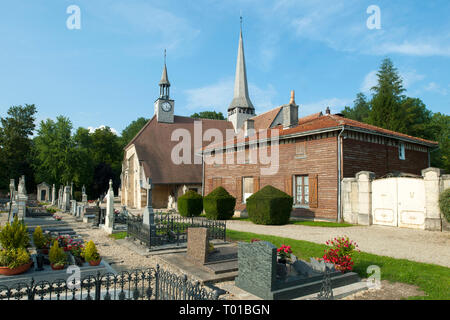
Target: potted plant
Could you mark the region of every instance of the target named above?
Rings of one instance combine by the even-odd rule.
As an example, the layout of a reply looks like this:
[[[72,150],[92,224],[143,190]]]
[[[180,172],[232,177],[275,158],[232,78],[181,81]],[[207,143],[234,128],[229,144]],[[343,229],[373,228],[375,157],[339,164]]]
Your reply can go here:
[[[59,270],[64,269],[65,266],[67,262],[67,256],[63,249],[59,247],[59,245],[58,240],[55,240],[49,252],[49,258],[52,270]]]
[[[32,261],[28,252],[25,248],[11,248],[9,249],[2,249],[0,252],[0,274],[8,276],[20,274],[25,272],[32,266]]]
[[[85,260],[86,261],[92,266],[96,266],[100,264],[101,260],[101,258],[99,254],[93,241],[91,239],[86,245],[83,251],[83,256]]]

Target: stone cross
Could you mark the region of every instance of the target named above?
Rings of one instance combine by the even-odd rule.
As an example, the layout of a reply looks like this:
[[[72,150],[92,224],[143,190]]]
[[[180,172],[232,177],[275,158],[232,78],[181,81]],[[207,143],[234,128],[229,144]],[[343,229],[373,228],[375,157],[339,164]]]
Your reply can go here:
[[[148,178],[147,186],[147,205],[143,213],[143,224],[145,225],[154,226],[154,214],[152,206],[152,182],[151,178]]]

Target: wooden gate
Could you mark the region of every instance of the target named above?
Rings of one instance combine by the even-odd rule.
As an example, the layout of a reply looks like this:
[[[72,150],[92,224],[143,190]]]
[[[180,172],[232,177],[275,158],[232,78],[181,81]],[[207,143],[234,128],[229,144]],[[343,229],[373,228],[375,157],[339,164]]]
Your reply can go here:
[[[403,177],[395,177],[391,178],[386,178],[372,181],[372,208],[373,224],[402,227],[424,229],[425,215],[425,189],[423,179]]]

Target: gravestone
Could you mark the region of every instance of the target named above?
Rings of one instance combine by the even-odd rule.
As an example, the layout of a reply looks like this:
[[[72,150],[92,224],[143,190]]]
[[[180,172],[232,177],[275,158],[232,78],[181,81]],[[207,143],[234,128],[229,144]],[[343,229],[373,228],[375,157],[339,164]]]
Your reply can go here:
[[[106,209],[105,223],[103,227],[103,229],[109,233],[113,233],[114,225],[115,214],[114,211],[114,193],[112,184],[112,180],[110,178],[108,192],[106,196],[107,200]]]
[[[55,184],[53,184],[52,189],[52,200],[51,202],[52,206],[55,205],[56,201],[56,191]]]
[[[22,176],[19,180],[18,190],[16,199],[17,207],[17,212],[19,219],[23,219],[25,217],[26,211],[26,205],[28,198],[27,193],[26,195],[25,181],[25,177],[23,174]]]
[[[85,205],[88,201],[86,191],[86,189],[84,185],[83,184],[82,191],[82,201]]]
[[[70,209],[70,198],[71,200],[70,193],[70,186],[66,186],[64,189],[63,204],[63,209],[62,207],[63,212],[68,212]]]
[[[187,259],[195,264],[199,265],[203,265],[207,262],[209,245],[208,234],[208,228],[200,227],[196,228],[188,228],[187,256],[186,254]]]
[[[292,255],[292,264],[288,265],[284,265],[277,262],[277,249],[273,244],[263,241],[257,241],[252,243],[239,242],[238,247],[238,265],[239,273],[235,281],[236,286],[261,298],[267,300],[278,300],[293,299],[313,294],[318,294],[321,290],[326,268],[331,265],[315,260],[310,263],[298,259]],[[353,272],[341,273],[333,268],[328,268],[329,274],[330,289],[355,283],[360,281],[359,276]]]

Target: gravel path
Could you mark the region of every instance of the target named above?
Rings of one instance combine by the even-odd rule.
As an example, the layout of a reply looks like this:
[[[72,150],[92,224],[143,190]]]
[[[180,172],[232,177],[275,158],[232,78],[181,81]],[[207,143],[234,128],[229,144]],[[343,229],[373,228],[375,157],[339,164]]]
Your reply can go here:
[[[258,225],[248,221],[231,220],[227,222],[227,228],[232,230],[276,236],[308,241],[323,244],[328,240],[337,236],[347,235],[352,240],[356,241],[361,251],[374,254],[396,258],[402,258],[414,261],[429,263],[450,267],[450,233],[433,231],[417,230],[374,225],[370,226],[359,226],[338,228],[316,227],[297,225],[272,226]]]

